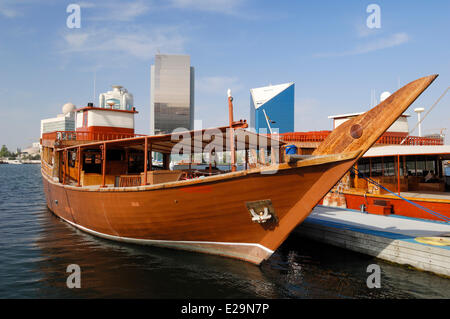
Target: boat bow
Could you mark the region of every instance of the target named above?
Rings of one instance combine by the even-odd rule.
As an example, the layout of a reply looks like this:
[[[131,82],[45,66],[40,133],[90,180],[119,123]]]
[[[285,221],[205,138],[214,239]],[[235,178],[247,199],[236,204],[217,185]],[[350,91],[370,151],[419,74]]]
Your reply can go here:
[[[383,134],[438,76],[437,74],[420,78],[402,87],[378,105],[367,112],[351,120],[347,121],[332,131],[330,135],[322,142],[318,148],[314,151],[313,155],[318,155],[344,153],[360,150],[359,159]]]

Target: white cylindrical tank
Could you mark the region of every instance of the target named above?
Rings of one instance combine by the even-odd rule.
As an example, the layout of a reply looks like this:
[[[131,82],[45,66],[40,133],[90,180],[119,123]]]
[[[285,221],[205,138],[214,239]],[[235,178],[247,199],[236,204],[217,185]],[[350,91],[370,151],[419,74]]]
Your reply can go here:
[[[133,98],[132,94],[127,91],[126,89],[119,85],[113,85],[113,90],[99,95],[99,107],[104,108],[110,108],[124,110],[131,110],[133,107]]]
[[[391,93],[387,91],[383,92],[380,96],[380,102],[382,102],[386,99],[391,95]]]
[[[69,113],[71,113],[75,112],[76,108],[74,104],[70,103],[67,103],[63,105],[62,110],[63,114],[66,115]]]

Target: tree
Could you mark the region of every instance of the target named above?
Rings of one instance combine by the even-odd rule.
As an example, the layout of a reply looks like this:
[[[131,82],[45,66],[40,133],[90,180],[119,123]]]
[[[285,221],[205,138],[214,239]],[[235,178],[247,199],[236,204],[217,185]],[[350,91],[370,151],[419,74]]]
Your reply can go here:
[[[0,157],[10,157],[11,155],[11,154],[6,146],[7,145],[2,145],[1,149],[0,150]]]

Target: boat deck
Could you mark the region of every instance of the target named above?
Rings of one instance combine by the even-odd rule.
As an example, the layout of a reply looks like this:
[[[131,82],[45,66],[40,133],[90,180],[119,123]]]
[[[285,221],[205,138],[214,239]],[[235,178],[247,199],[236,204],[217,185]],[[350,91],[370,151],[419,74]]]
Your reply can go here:
[[[417,198],[436,199],[449,200],[450,202],[450,192],[439,192],[425,191],[422,191],[418,192],[401,192],[400,195],[404,197],[411,198]]]
[[[353,210],[321,206],[317,206],[306,220],[295,231],[300,235],[312,239],[397,263],[411,266],[415,268],[450,277],[450,223],[423,220],[393,215],[386,216],[363,213]]]
[[[403,197],[413,199],[420,199],[437,200],[441,201],[441,200],[450,202],[450,192],[423,191],[404,191],[399,193]],[[381,197],[393,197],[397,198],[397,196],[393,194],[388,193],[380,194],[372,194],[368,193],[364,190],[356,189],[350,189],[343,192],[347,194],[359,195],[363,196],[365,194],[370,196]]]

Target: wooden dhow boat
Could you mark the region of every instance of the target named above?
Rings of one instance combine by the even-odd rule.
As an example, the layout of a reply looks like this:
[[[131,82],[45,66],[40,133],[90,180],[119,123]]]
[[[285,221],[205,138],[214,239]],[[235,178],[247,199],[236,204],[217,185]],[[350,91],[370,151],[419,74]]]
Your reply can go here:
[[[102,109],[90,106],[77,110],[76,132],[59,131],[44,133],[41,140],[43,185],[48,207],[55,214],[72,225],[93,235],[117,241],[173,248],[226,256],[258,264],[271,256],[295,227],[307,217],[313,208],[356,162],[435,79],[436,75],[421,78],[403,87],[373,109],[339,126],[309,157],[283,155],[283,144],[269,136],[249,132],[245,121],[232,121],[232,97],[229,95],[230,124],[223,127],[153,136],[139,136],[119,123],[114,124],[112,119],[134,116],[135,110]],[[209,167],[201,171],[169,169],[170,155],[200,153],[209,155]],[[231,153],[231,169],[227,172],[212,169],[212,154],[226,151]],[[236,171],[236,151],[244,154],[244,168]],[[162,167],[152,166],[152,154],[162,153]],[[266,160],[265,150],[270,150],[270,160]],[[108,121],[109,127],[101,126]]]

